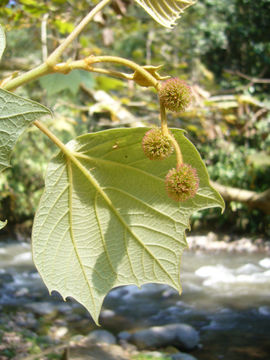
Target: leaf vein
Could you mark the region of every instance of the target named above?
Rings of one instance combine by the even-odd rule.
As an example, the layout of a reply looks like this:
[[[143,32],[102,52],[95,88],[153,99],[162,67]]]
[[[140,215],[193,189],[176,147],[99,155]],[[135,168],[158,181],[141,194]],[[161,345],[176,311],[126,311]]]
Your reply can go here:
[[[125,228],[124,237],[124,242],[126,250],[127,257],[130,265],[130,267],[134,277],[136,280],[137,285],[139,285],[139,281],[134,271],[134,270],[131,260],[128,250],[127,241],[127,228]]]
[[[171,220],[172,220],[172,219],[169,215],[165,214],[159,210],[153,207],[149,204],[145,203],[144,201],[133,195],[121,189],[120,189],[113,187],[105,187],[102,189],[111,189],[121,193],[139,202],[153,211]],[[185,227],[186,229],[188,226],[188,225],[181,222],[177,220],[173,219],[173,223],[174,222],[175,222]]]
[[[97,191],[95,196],[94,203],[94,207],[95,215],[99,230],[100,236],[102,243],[103,248],[107,258],[109,264],[111,268],[111,269],[116,276],[117,278],[117,273],[114,268],[113,266],[108,252],[103,233],[99,219],[97,207],[97,197],[98,193]]]

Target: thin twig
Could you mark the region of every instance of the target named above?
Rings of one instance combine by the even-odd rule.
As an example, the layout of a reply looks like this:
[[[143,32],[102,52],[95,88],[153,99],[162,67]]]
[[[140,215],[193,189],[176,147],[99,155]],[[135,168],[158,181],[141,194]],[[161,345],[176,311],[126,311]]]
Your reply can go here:
[[[257,83],[270,84],[270,79],[264,79],[256,77],[254,77],[244,74],[239,71],[226,70],[226,72],[231,74],[236,75],[250,81],[252,83]]]
[[[46,62],[49,67],[53,67],[58,61],[64,51],[82,31],[98,12],[102,10],[111,0],[102,0],[98,5],[93,8],[90,12],[76,27],[71,33],[64,41],[48,58]]]
[[[69,345],[67,343],[65,344],[60,345],[53,347],[51,347],[45,350],[38,354],[31,355],[24,358],[24,360],[32,360],[39,359],[43,356],[51,353],[56,352],[63,349],[68,348]]]
[[[44,63],[47,59],[48,55],[47,38],[47,22],[49,15],[48,13],[47,13],[43,15],[41,25],[41,35],[42,53],[42,59]]]

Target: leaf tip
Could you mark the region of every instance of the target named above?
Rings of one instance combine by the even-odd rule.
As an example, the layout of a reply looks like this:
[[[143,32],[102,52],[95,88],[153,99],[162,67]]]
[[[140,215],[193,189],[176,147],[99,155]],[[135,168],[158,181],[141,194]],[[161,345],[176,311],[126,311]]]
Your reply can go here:
[[[8,222],[6,219],[3,223],[3,221],[0,221],[0,230],[4,228],[7,224]]]

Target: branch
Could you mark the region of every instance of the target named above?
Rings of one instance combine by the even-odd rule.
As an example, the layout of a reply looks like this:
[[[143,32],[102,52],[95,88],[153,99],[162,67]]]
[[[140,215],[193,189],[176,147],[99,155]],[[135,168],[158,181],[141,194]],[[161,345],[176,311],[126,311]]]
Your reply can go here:
[[[66,342],[66,344],[62,344],[57,346],[49,347],[51,348],[46,349],[40,353],[38,355],[39,359],[40,358],[48,354],[57,352],[64,349],[64,355],[67,350],[68,352],[69,346]],[[37,359],[37,354],[33,354],[35,355],[30,355],[26,357],[25,356],[25,360],[33,360]]]
[[[89,63],[88,58],[86,58],[82,60],[70,61],[66,63],[61,63],[57,64],[53,69],[55,73],[56,72],[66,74],[73,70],[79,69],[82,70],[99,73],[124,79],[126,80],[130,80],[134,79],[132,74],[128,74],[117,71],[100,68],[96,68],[88,64]],[[94,56],[90,56],[91,60]]]
[[[242,73],[239,71],[226,70],[226,72],[227,72],[231,74],[236,75],[250,81],[252,83],[257,83],[270,84],[270,79],[263,79],[255,77],[252,77]]]
[[[256,208],[262,210],[265,214],[270,214],[270,188],[263,192],[259,193],[252,191],[226,186],[219,184],[215,182],[211,182],[211,185],[221,194],[225,201],[234,201],[244,203],[252,208]]]
[[[147,82],[148,86],[152,86],[158,89],[159,82],[145,67],[141,66],[134,62],[130,60],[124,58],[113,56],[94,56],[92,55],[82,60],[69,61],[55,65],[52,69],[53,72],[67,73],[75,69],[82,69],[86,71],[92,71],[105,74],[114,76],[129,80],[137,81],[134,76],[137,73],[141,75],[143,79]],[[91,65],[98,63],[112,63],[124,66],[134,70],[134,74],[126,74],[121,72],[104,69],[96,68]]]

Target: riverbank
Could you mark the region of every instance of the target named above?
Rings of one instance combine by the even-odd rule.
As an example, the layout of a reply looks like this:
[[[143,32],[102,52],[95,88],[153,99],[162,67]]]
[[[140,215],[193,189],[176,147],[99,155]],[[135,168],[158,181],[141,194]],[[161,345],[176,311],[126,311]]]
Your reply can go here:
[[[191,248],[185,251],[182,258],[181,277],[183,292],[181,296],[173,289],[166,285],[146,284],[140,289],[133,285],[113,289],[105,299],[100,318],[101,328],[97,328],[89,315],[82,306],[69,298],[65,303],[55,291],[51,297],[35,269],[32,261],[30,244],[8,240],[0,244],[0,360],[67,359],[68,351],[72,360],[150,360],[154,359],[167,360],[214,360],[221,359],[240,360],[269,359],[270,313],[270,257],[268,252],[258,245],[252,247],[254,240],[239,239],[233,242],[209,233],[205,235],[194,235],[187,237]],[[177,333],[185,334],[184,343]],[[95,330],[105,330],[109,333],[100,333]],[[225,252],[223,243],[227,244]],[[209,242],[212,247],[209,251]]]
[[[221,251],[247,253],[263,252],[270,253],[270,238],[259,236],[247,237],[249,236],[240,236],[236,234],[229,234],[217,233],[210,231],[212,232],[202,233],[198,234],[194,232],[188,232],[186,233],[188,245],[189,250],[196,251],[210,251],[216,252]],[[12,241],[13,243],[15,238],[19,243],[31,243],[31,235],[30,228],[27,228],[27,231],[23,231],[19,229],[12,236],[4,235],[0,234],[0,248],[2,243]]]
[[[210,232],[203,235],[191,234],[193,235],[187,235],[187,240],[190,250],[197,251],[205,251],[214,252],[225,251],[230,253],[234,252],[245,253],[266,253],[270,254],[270,240],[262,237],[255,237],[251,238],[247,237],[240,237],[236,235],[218,234],[219,233]]]

